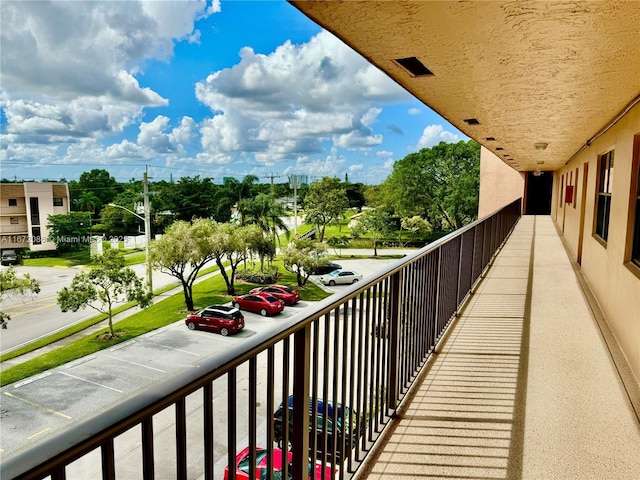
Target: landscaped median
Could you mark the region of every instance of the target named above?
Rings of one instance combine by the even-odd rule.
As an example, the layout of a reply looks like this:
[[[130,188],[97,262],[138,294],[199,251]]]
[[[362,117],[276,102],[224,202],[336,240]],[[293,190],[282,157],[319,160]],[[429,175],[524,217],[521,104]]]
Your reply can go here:
[[[117,344],[178,321],[186,315],[183,294],[177,293],[165,299],[155,302],[149,307],[133,314],[115,324],[116,330],[123,333],[118,339],[98,340],[99,336],[107,332],[106,328],[52,351],[3,371],[0,382],[0,387],[38,374],[82,357],[113,346]],[[233,298],[226,294],[226,284],[220,275],[214,275],[194,285],[194,298],[197,304],[196,308],[219,303],[227,303]],[[300,290],[301,299],[309,301],[318,301],[330,295],[309,281],[304,288],[295,287],[295,275],[284,271],[277,282]],[[75,327],[73,333],[66,329],[67,335],[58,334],[63,338],[99,322],[104,317],[96,317]],[[258,285],[246,283],[237,282],[235,286],[237,294],[245,293]],[[281,262],[274,262],[282,273],[283,270]],[[123,310],[134,305],[119,307]],[[53,343],[44,339],[45,344]],[[7,360],[7,354],[1,360]]]

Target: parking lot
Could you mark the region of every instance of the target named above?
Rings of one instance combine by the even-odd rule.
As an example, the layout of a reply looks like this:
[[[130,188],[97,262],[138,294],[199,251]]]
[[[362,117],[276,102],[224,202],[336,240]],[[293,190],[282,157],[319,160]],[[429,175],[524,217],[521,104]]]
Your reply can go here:
[[[237,345],[245,339],[262,332],[274,329],[277,325],[293,315],[313,307],[313,302],[301,301],[293,306],[287,306],[283,312],[273,317],[245,312],[245,328],[238,334],[226,337],[209,332],[189,330],[182,320],[124,343],[46,372],[42,374],[2,388],[2,406],[0,417],[2,423],[1,454],[5,455],[28,447],[39,440],[76,422],[89,417],[117,403],[150,385],[182,370],[196,368],[203,360]],[[345,268],[353,269],[364,275],[364,280],[385,266],[398,260],[353,259],[338,262]],[[327,291],[337,292],[349,288],[346,284],[330,287],[323,286]],[[133,436],[130,446],[123,445],[119,448],[134,448],[140,438]],[[318,276],[312,276],[309,280],[318,283]],[[84,478],[85,473],[79,473],[76,478]]]

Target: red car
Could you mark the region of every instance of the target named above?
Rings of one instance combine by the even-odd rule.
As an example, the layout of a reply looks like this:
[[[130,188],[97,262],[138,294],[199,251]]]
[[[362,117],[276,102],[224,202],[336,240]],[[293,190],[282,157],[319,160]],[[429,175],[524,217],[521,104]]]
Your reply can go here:
[[[250,293],[250,294],[243,295],[236,297],[233,301],[233,306],[239,309],[250,311],[255,313],[259,313],[263,316],[276,314],[282,312],[285,305],[283,301],[273,296],[265,296],[255,295]]]
[[[241,479],[249,479],[249,446],[236,455],[236,478]],[[267,478],[267,450],[263,448],[256,448],[256,480]],[[282,475],[282,450],[274,448],[273,453],[273,457],[274,479],[292,480],[291,471],[285,476]],[[319,480],[333,480],[335,475],[330,466],[325,466],[323,477],[322,472],[322,467],[319,461],[315,465],[315,478]],[[229,476],[229,466],[227,465],[224,472],[224,480],[228,480]],[[312,476],[313,463],[308,464],[309,480]],[[293,456],[290,450],[287,455],[289,466]],[[336,468],[335,473],[339,470]]]
[[[237,308],[221,305],[211,305],[203,309],[191,313],[184,319],[185,323],[190,330],[201,329],[211,330],[219,333],[223,336],[236,333],[245,327],[244,316]]]
[[[285,305],[293,305],[297,303],[300,299],[300,293],[286,286],[282,285],[272,285],[270,286],[260,287],[252,289],[249,293],[256,295],[265,296],[270,295],[280,299],[284,301]]]

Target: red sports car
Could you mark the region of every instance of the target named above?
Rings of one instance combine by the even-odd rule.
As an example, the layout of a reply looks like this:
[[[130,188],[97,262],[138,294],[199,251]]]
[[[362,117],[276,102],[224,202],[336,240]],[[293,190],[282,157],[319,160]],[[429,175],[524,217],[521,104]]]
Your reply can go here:
[[[241,479],[249,479],[249,446],[236,455],[236,478]],[[256,448],[256,480],[267,478],[267,450],[263,448]],[[320,462],[312,463],[308,464],[309,479],[312,478],[312,469],[315,464],[315,478],[319,480],[333,480],[338,470],[332,471],[331,466],[325,466],[324,476]],[[292,480],[291,472],[287,472],[286,476],[282,475],[282,450],[274,448],[273,453],[273,459],[274,479]],[[229,476],[229,466],[227,465],[224,472],[224,480],[228,480]],[[290,466],[293,455],[289,450],[287,457]]]
[[[260,287],[252,289],[249,293],[256,295],[265,296],[271,295],[284,301],[286,305],[294,305],[300,300],[300,296],[299,292],[288,287],[283,285],[272,285],[270,286]]]
[[[263,316],[276,314],[282,312],[285,305],[283,301],[273,296],[263,296],[251,294],[246,294],[234,298],[233,305],[236,308],[261,314]]]

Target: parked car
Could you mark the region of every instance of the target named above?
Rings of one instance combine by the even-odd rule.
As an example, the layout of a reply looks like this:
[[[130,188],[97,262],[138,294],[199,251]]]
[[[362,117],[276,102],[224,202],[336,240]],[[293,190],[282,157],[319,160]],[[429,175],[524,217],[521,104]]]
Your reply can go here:
[[[322,265],[312,270],[310,274],[315,275],[325,275],[342,268],[342,266],[338,264],[329,262],[331,263]]]
[[[282,450],[278,449],[273,449],[273,476],[274,480],[291,480],[293,477],[290,467],[293,456],[290,450],[287,454],[289,468],[285,477],[282,473]],[[326,465],[324,469],[324,476],[322,465],[318,462],[309,462],[308,467],[308,478],[311,480],[314,466],[315,466],[315,475],[312,477],[318,480],[333,480],[339,469],[332,470],[330,465]],[[246,446],[236,457],[236,479],[249,479],[249,455],[250,449]],[[268,451],[264,448],[256,448],[256,479],[261,480],[267,478],[267,457]],[[228,480],[229,476],[229,465],[226,465],[224,473],[224,480]]]
[[[319,280],[323,284],[332,286],[338,284],[351,284],[356,282],[362,279],[362,275],[350,270],[335,270],[330,273],[326,275],[321,276]]]
[[[1,259],[0,261],[2,265],[14,265],[19,263],[17,254],[15,250],[9,250],[11,249],[7,250],[3,250],[1,254]]]
[[[365,425],[365,419],[361,417],[358,423],[358,413],[340,404],[336,407],[330,402],[325,402],[321,399],[317,399],[315,429],[313,418],[313,401],[310,397],[309,402],[310,437],[309,442],[310,448],[315,441],[315,455],[321,456],[324,451],[330,456],[334,456],[334,434],[337,447],[336,459],[343,458],[343,453],[352,451],[359,439],[364,433]],[[283,434],[284,401],[274,413],[273,419],[274,425],[274,440],[280,449],[284,447]],[[293,396],[289,396],[288,400],[289,410],[289,422],[288,449],[291,449],[291,441],[293,434]],[[324,432],[323,427],[326,415],[326,421],[326,449],[324,443]],[[334,413],[336,421],[334,426]]]
[[[283,285],[272,285],[270,286],[260,287],[252,289],[249,293],[254,295],[267,296],[271,295],[284,301],[285,305],[292,305],[296,303],[300,300],[300,296],[299,292],[288,287]]]
[[[236,333],[243,329],[245,324],[244,315],[237,308],[223,305],[211,305],[203,309],[190,313],[184,320],[187,327],[191,330],[200,329],[211,330],[219,333],[223,336]]]
[[[276,314],[282,312],[285,305],[283,301],[273,296],[263,296],[251,294],[246,294],[234,298],[233,302],[233,306],[239,309],[250,311],[255,313],[259,313],[263,316]]]

